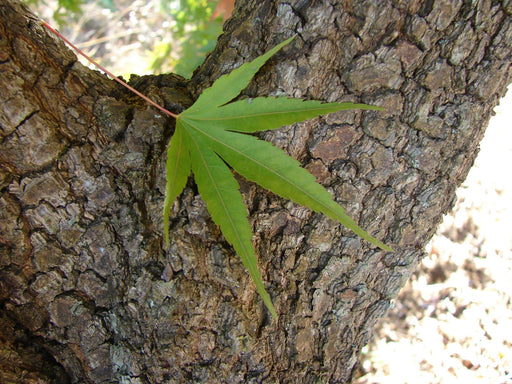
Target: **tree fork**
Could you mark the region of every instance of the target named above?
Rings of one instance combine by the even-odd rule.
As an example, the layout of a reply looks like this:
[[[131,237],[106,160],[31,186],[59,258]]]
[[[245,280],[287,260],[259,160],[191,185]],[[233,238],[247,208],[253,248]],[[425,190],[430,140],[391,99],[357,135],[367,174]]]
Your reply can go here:
[[[173,209],[170,248],[164,248],[161,215],[164,189],[165,147],[173,130],[173,120],[135,98],[111,80],[78,64],[74,55],[48,33],[18,1],[6,0],[0,4],[0,75],[2,111],[0,115],[0,293],[2,377],[5,382],[106,382],[154,383],[167,382],[324,382],[341,383],[350,381],[361,349],[368,341],[374,324],[382,316],[424,254],[424,249],[471,167],[490,115],[511,80],[512,10],[507,2],[434,1],[429,8],[417,2],[388,1],[320,2],[240,1],[214,51],[188,82],[174,75],[134,77],[131,85],[176,114],[216,78],[267,50],[293,31],[300,43],[269,61],[246,91],[249,96],[280,94],[329,101],[352,101],[385,106],[386,113],[359,112],[341,113],[264,135],[298,159],[330,190],[360,224],[397,250],[391,255],[372,249],[332,221],[277,198],[242,180],[263,272],[279,316],[279,323],[270,322],[239,260],[212,223],[191,182]]]

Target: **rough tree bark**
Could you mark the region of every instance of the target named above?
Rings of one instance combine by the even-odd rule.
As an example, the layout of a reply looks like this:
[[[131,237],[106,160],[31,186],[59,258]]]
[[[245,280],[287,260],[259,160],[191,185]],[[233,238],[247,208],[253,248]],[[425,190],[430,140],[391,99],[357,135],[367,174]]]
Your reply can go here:
[[[276,197],[241,179],[255,237],[260,267],[280,318],[272,322],[238,258],[210,219],[192,181],[172,210],[171,247],[163,246],[161,209],[163,204],[165,148],[175,123],[103,76],[80,65],[73,54],[51,35],[15,0],[3,0],[0,5],[0,305],[0,381],[7,383],[318,383],[350,382],[361,349],[367,342],[374,326],[424,254],[424,249],[473,162],[491,112],[511,78],[512,2],[508,0],[353,1],[321,0],[240,0],[215,50],[189,82],[172,75],[131,78],[137,88],[175,112],[187,106],[213,80],[296,33],[298,37],[263,68],[246,92],[250,95],[285,95],[329,101],[358,101],[385,106],[386,112],[354,112],[338,113],[262,135],[301,161],[366,230],[396,249],[390,254],[371,247],[331,220]]]

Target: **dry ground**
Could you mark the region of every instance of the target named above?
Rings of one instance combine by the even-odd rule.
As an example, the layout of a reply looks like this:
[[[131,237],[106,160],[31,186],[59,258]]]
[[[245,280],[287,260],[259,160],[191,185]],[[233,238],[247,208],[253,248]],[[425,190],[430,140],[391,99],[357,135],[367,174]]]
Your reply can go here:
[[[362,376],[356,384],[428,384],[432,383],[497,384],[512,384],[512,182],[510,176],[512,161],[512,90],[508,94],[501,102],[481,144],[481,151],[465,183],[459,188],[453,213],[447,216],[429,246],[428,255],[395,302],[395,307],[377,328],[373,343],[367,347],[362,365]]]
[[[445,383],[512,384],[512,305],[511,301],[512,281],[512,185],[510,175],[512,160],[512,90],[506,102],[502,102],[481,146],[481,152],[466,182],[458,191],[458,199],[453,214],[447,216],[437,235],[430,244],[429,255],[395,302],[395,307],[378,327],[374,341],[366,349],[357,384],[418,384]],[[114,0],[119,11],[112,12],[92,4],[86,4],[84,15],[61,30],[115,73],[126,75],[132,72],[139,74],[147,73],[151,59],[151,51],[160,42],[173,37],[168,28],[173,25],[159,9],[157,0]],[[49,8],[40,8],[38,14],[51,20],[51,7],[56,0],[46,0]]]

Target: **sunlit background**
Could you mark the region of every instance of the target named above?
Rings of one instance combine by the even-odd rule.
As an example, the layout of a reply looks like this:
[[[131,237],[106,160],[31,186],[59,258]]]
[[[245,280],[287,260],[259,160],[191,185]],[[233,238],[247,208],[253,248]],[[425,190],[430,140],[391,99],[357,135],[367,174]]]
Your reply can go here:
[[[210,1],[206,0],[23,0],[42,18],[56,27],[70,40],[88,55],[93,57],[115,74],[128,77],[131,72],[139,75],[152,73],[173,72],[189,78],[194,70],[203,60],[207,53],[213,49],[217,38],[222,30],[222,23],[232,12],[234,0]],[[90,64],[80,59],[86,66]]]
[[[481,152],[465,183],[458,191],[458,199],[453,214],[448,215],[428,249],[429,254],[395,303],[395,307],[379,326],[373,342],[365,349],[357,384],[420,384],[445,383],[512,384],[512,378],[512,189],[510,171],[512,160],[512,91],[501,102],[481,144]],[[210,1],[204,0],[102,0],[92,1],[70,0],[26,0],[38,15],[58,27],[68,38],[114,73],[128,77],[130,73],[142,74],[174,71],[188,78],[214,44],[224,21],[232,12],[233,0]]]
[[[512,162],[512,90],[508,92],[501,101],[481,143],[479,155],[466,180],[457,193],[458,198],[453,213],[447,216],[429,246],[429,253],[416,273],[403,290],[387,318],[382,320],[371,345],[365,348],[365,358],[362,362],[362,376],[356,384],[429,384],[433,383],[474,384],[511,384],[512,378],[512,180],[509,175]]]

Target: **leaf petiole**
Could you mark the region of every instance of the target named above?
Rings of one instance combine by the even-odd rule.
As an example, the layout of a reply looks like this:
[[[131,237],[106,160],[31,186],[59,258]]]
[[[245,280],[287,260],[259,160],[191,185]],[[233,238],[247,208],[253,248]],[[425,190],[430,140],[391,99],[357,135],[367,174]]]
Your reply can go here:
[[[56,35],[70,46],[74,50],[99,69],[105,73],[109,76],[115,81],[135,94],[143,99],[151,105],[158,109],[162,112],[174,118],[177,118],[177,115],[171,112],[154,102],[146,96],[141,93],[113,74],[90,57],[82,51],[67,39],[54,28],[46,22],[42,20],[42,25]]]

